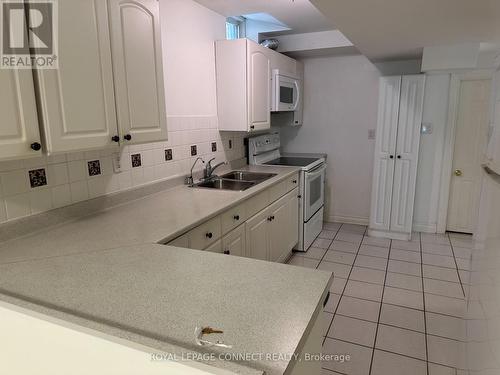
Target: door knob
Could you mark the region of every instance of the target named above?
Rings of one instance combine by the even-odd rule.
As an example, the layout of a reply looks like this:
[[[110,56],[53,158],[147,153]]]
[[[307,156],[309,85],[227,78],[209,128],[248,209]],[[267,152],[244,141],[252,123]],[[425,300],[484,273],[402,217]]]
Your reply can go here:
[[[462,171],[458,169],[457,168],[454,172],[455,176],[462,176]]]

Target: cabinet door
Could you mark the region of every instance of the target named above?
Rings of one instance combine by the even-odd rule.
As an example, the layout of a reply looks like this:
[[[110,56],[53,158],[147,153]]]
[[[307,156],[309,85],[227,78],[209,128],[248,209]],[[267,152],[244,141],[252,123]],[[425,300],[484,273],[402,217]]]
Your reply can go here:
[[[241,225],[235,229],[225,236],[222,241],[222,247],[224,254],[240,256],[246,256],[246,236],[245,225]]]
[[[266,129],[270,128],[271,104],[271,67],[269,53],[266,48],[254,43],[247,42],[247,47],[248,69],[247,73],[248,91],[248,112],[249,130],[254,131]]]
[[[35,151],[29,146],[33,143],[40,143],[40,139],[33,81],[31,70],[10,69],[12,70],[2,69],[0,72],[0,111],[1,115],[0,136],[0,159],[10,159],[41,155],[41,150]]]
[[[117,125],[116,121],[108,17],[106,2],[99,0],[66,0],[58,2],[59,20],[59,70],[35,70],[38,85],[47,149],[48,153],[59,152],[66,152],[111,146],[117,147],[117,143],[112,142],[111,138],[117,134]]]
[[[159,13],[159,4],[157,0],[110,0],[111,40],[112,45],[118,121],[122,138],[127,143],[140,143],[167,140],[167,135],[165,100]]]
[[[206,251],[218,253],[222,253],[222,240],[221,240],[216,241],[216,242],[205,249],[204,250]]]
[[[257,214],[246,222],[246,248],[248,257],[263,260],[268,260],[269,258],[268,250],[269,246],[268,233],[270,210],[266,209]]]
[[[394,172],[394,166],[398,120],[401,80],[400,76],[394,77],[384,77],[380,79],[378,117],[378,121],[375,146],[374,165],[371,206],[370,223],[370,229],[389,230],[390,222],[392,191]]]
[[[284,258],[298,242],[298,209],[297,190],[294,190],[271,205],[269,209],[271,212],[271,220],[269,224],[269,252],[270,256],[269,260],[275,262]]]
[[[425,75],[412,75],[410,76],[403,76],[402,80],[397,137],[396,156],[391,214],[391,223],[390,227],[391,231],[395,231],[411,233],[414,203],[421,124],[422,118]]]

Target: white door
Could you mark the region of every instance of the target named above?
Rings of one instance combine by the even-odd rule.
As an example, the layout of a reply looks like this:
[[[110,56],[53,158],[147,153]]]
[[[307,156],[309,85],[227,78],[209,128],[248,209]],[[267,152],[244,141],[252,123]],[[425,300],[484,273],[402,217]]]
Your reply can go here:
[[[411,233],[412,225],[417,169],[420,135],[423,107],[423,102],[425,79],[425,75],[411,75],[402,77],[396,148],[394,177],[391,212],[391,219],[390,230],[400,232]]]
[[[269,237],[268,234],[270,211],[267,209],[249,219],[246,223],[246,249],[248,257],[263,260],[268,260]]]
[[[118,135],[115,108],[108,17],[106,2],[99,0],[66,0],[58,2],[59,20],[58,34],[59,38],[59,70],[40,70],[36,71],[47,149],[48,153],[65,152],[118,145],[111,138]]]
[[[233,230],[223,238],[222,243],[222,247],[224,254],[231,255],[242,256],[246,256],[246,236],[245,225],[241,225]]]
[[[481,182],[481,164],[486,148],[488,133],[488,111],[490,99],[490,92],[491,80],[472,80],[470,81],[462,81],[460,87],[460,95],[456,126],[456,135],[453,160],[453,166],[447,222],[447,230],[468,233],[474,233],[478,212],[478,205]]]
[[[0,112],[1,116],[0,133],[0,159],[13,159],[41,155],[40,146],[41,145],[33,81],[31,70],[8,69],[2,69],[0,72]]]
[[[167,140],[166,113],[159,14],[159,4],[157,0],[110,0],[111,32],[118,121],[122,140],[128,143],[140,143]]]
[[[401,76],[395,76],[393,77],[382,77],[380,80],[378,114],[378,121],[376,135],[374,162],[374,169],[372,189],[370,224],[370,229],[383,230],[389,230],[390,226],[390,218],[395,156],[401,84]]]
[[[248,103],[249,131],[255,131],[270,128],[271,94],[271,63],[265,47],[247,41],[247,53],[248,63],[247,61]]]

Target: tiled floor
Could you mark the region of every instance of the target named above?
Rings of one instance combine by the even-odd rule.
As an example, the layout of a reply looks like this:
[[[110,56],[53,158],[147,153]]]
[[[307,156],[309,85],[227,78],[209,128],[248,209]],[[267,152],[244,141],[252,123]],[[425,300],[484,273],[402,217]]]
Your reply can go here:
[[[323,231],[306,253],[297,253],[289,260],[290,264],[332,271],[334,275],[330,298],[323,313],[326,324],[323,351],[327,354],[345,354],[351,356],[349,361],[323,362],[323,375],[343,374],[354,375],[464,375],[465,324],[463,320],[472,243],[471,236],[455,234],[442,235],[415,233],[411,242],[367,237],[365,226],[333,223],[325,223]]]

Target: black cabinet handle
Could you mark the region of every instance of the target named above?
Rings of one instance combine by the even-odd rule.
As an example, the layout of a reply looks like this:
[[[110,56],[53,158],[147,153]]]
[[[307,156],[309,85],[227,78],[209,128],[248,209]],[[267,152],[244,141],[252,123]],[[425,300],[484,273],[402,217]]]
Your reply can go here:
[[[252,125],[251,124],[250,129],[255,129],[255,127],[256,126]]]
[[[398,155],[397,158],[400,159],[401,159],[401,155]]]
[[[211,232],[207,232],[209,233],[206,233],[206,237],[210,239],[214,236],[213,235]]]
[[[233,218],[234,220],[238,221],[240,218],[240,216],[238,215],[234,215]]]
[[[229,250],[225,250],[223,253],[226,255],[230,255],[230,251]]]
[[[129,134],[126,134],[124,137],[125,140],[130,141],[132,138],[133,137]]]
[[[119,136],[116,135],[114,136],[110,139],[114,142],[118,143],[120,139],[119,140]]]
[[[30,145],[30,148],[35,151],[39,151],[41,148],[41,144],[37,142],[35,142]]]
[[[297,180],[293,180],[292,183],[296,184],[297,182]]]
[[[267,219],[269,222],[272,221],[272,217],[270,215]]]
[[[394,155],[390,155],[390,159],[393,159],[394,157]]]

